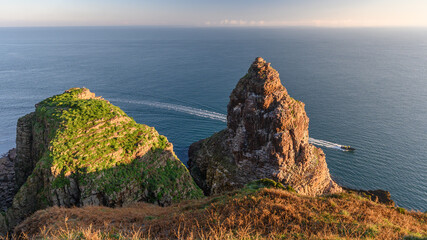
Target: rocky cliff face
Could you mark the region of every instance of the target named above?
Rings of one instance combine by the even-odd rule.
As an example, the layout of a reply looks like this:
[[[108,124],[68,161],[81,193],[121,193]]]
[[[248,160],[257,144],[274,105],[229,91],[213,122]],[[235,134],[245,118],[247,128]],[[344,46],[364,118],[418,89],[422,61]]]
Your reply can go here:
[[[11,229],[35,211],[50,206],[74,206],[101,205],[113,207],[125,205],[129,203],[141,201],[166,205],[185,199],[197,198],[203,195],[192,179],[186,168],[173,152],[173,146],[153,128],[137,123],[118,108],[84,88],[76,88],[45,100],[36,105],[36,111],[19,119],[17,127],[17,139],[16,158],[12,168],[10,163],[3,164],[7,159],[0,161],[0,165],[16,171],[15,180],[11,181],[7,178],[7,188],[19,189],[6,213],[5,218],[0,215],[0,229]],[[0,171],[0,177],[7,173]],[[11,199],[4,197],[6,202]]]
[[[241,187],[245,184],[256,179],[269,178],[293,187],[297,192],[308,195],[315,195],[342,192],[341,188],[331,179],[323,151],[308,143],[309,136],[308,131],[309,120],[304,109],[304,103],[294,99],[288,95],[287,91],[282,85],[277,71],[261,58],[257,58],[250,67],[247,74],[239,81],[230,96],[230,101],[228,105],[227,129],[215,134],[211,137],[192,144],[189,150],[189,166],[191,174],[197,183],[207,195],[215,194]]]
[[[34,139],[36,141],[33,141],[33,124],[35,121],[35,114],[34,112],[18,119],[17,125],[16,146],[17,158],[15,162],[16,182],[16,186],[18,189],[25,183],[26,179],[32,172],[39,157],[31,150],[39,148],[40,143],[38,142],[42,139]]]
[[[15,183],[15,177],[14,164],[16,157],[16,150],[12,148],[4,157],[0,158],[0,211],[6,211],[8,207],[10,207],[12,203],[13,197],[16,192]]]

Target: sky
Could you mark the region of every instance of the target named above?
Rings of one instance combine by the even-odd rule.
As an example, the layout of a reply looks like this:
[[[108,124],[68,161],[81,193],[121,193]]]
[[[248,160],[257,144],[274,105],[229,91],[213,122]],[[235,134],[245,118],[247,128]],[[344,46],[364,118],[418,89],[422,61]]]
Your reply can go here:
[[[392,27],[427,27],[427,0],[255,0],[132,0],[0,0],[0,27],[31,26],[133,26],[137,25],[164,26],[203,26],[207,27],[228,26],[255,26],[259,27],[296,26],[341,27],[375,27],[379,26]]]

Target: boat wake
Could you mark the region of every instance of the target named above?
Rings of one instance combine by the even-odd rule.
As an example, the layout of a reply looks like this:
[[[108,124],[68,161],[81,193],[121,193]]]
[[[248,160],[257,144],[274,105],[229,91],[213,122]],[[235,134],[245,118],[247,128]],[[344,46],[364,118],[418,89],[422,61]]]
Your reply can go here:
[[[201,109],[185,106],[175,104],[165,103],[153,101],[141,101],[127,100],[115,99],[111,99],[112,102],[118,102],[136,104],[154,107],[156,108],[180,112],[200,117],[225,122],[227,122],[227,116],[224,114],[219,113],[211,111]]]
[[[344,151],[346,150],[342,149],[342,145],[330,142],[323,140],[316,139],[312,138],[309,138],[309,143],[313,144],[314,145],[324,147],[340,150]]]
[[[227,123],[227,115],[219,113],[202,109],[195,108],[181,105],[152,101],[143,100],[139,101],[132,100],[114,99],[110,99],[110,101],[115,102],[135,104],[143,105],[152,107],[162,109],[179,112],[188,114],[200,117],[219,121]],[[342,145],[326,141],[312,138],[309,138],[309,143],[317,146],[335,149],[345,151],[342,147]]]

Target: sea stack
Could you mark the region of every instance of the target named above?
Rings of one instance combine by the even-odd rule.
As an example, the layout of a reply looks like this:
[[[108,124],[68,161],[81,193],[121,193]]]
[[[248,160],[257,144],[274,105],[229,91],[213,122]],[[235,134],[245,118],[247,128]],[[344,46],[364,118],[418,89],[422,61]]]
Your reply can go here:
[[[0,194],[3,212],[7,206],[6,215],[0,214],[0,236],[11,230],[18,224],[38,210],[53,206],[68,207],[99,206],[118,207],[137,202],[146,202],[166,206],[183,200],[203,197],[202,191],[195,184],[186,168],[174,153],[172,144],[152,127],[137,123],[119,108],[85,88],[72,88],[63,93],[46,99],[36,105],[36,111],[18,119],[17,130],[16,150],[10,151],[6,157],[0,159],[0,190],[5,191]]]
[[[299,193],[311,196],[341,192],[342,188],[332,180],[325,159],[325,155],[322,150],[308,143],[309,135],[308,129],[309,120],[306,114],[303,103],[290,97],[286,89],[281,83],[278,72],[262,58],[258,57],[251,65],[247,73],[237,84],[230,96],[230,101],[228,105],[227,128],[206,139],[194,143],[190,146],[188,163],[191,175],[207,196],[242,187],[247,183],[258,179],[269,178],[292,187]]]

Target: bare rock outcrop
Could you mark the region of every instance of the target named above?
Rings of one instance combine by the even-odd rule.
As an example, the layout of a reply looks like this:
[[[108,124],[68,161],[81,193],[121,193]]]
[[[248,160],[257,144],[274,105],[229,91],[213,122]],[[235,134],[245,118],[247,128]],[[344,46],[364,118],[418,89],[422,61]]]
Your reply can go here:
[[[298,193],[309,195],[316,195],[341,192],[342,188],[331,179],[323,151],[308,143],[309,135],[308,130],[309,120],[304,109],[305,104],[290,97],[280,80],[279,74],[271,65],[261,58],[257,58],[250,67],[247,74],[239,81],[230,96],[230,101],[228,105],[227,129],[215,134],[211,137],[192,144],[189,150],[189,170],[196,182],[206,195],[211,195],[238,188],[251,181],[264,178],[269,178],[293,187]]]
[[[381,203],[390,206],[395,206],[395,202],[393,201],[391,197],[391,193],[389,191],[381,190],[383,189],[370,190],[354,189],[343,187],[344,190],[351,193],[355,193],[361,196],[369,199],[375,202]]]

